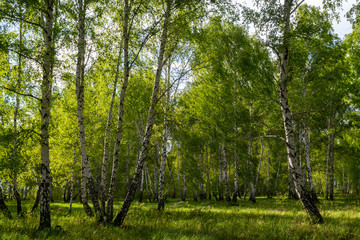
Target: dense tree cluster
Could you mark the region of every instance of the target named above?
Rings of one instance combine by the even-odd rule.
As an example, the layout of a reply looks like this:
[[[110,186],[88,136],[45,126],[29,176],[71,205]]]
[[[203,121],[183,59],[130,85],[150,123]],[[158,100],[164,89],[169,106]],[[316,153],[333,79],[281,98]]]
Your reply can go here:
[[[320,194],[333,201],[335,192],[359,193],[360,175],[358,136],[360,126],[359,107],[360,100],[359,85],[359,5],[354,5],[348,15],[354,31],[342,39],[334,33],[332,26],[338,2],[326,1],[322,9],[304,4],[301,0],[269,1],[255,1],[258,7],[253,9],[225,1],[185,0],[110,0],[104,1],[82,0],[33,0],[0,0],[0,208],[5,216],[12,218],[4,199],[9,197],[17,200],[17,214],[24,215],[20,200],[27,198],[34,199],[33,212],[40,205],[40,229],[51,228],[51,200],[61,198],[70,203],[69,214],[73,200],[80,200],[88,216],[94,216],[101,222],[122,225],[132,202],[137,196],[140,201],[158,201],[158,210],[164,210],[166,197],[180,198],[184,201],[191,196],[195,201],[214,198],[218,201],[235,201],[248,198],[255,203],[258,195],[274,196],[283,194],[301,201],[312,222],[319,223],[324,222],[316,205]],[[114,214],[113,203],[119,199],[124,200],[121,210]],[[254,25],[255,33],[251,35],[245,25]]]

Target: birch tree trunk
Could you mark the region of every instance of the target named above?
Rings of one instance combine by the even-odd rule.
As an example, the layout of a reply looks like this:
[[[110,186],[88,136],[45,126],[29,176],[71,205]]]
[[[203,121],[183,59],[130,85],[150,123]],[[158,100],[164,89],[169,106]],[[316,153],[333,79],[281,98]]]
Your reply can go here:
[[[220,156],[219,173],[220,188],[219,195],[219,201],[224,200],[224,195],[222,194],[225,194],[225,197],[226,201],[231,201],[228,183],[227,171],[227,167],[226,148],[224,143],[223,143],[220,148],[221,152]]]
[[[159,175],[158,207],[158,211],[164,210],[166,195],[164,191],[165,187],[165,168],[167,156],[167,146],[168,132],[167,111],[168,106],[170,98],[170,68],[171,64],[169,60],[166,79],[166,90],[167,88],[166,96],[164,113],[163,128],[163,134],[162,151],[160,164]]]
[[[142,169],[141,178],[140,187],[139,191],[140,191],[139,197],[139,201],[141,204],[143,197],[143,191],[144,187],[143,189],[144,183],[144,177],[145,171],[144,173],[144,168]]]
[[[280,103],[283,120],[286,139],[286,146],[289,166],[294,180],[295,189],[299,198],[313,223],[323,223],[323,220],[318,209],[304,185],[302,173],[298,160],[298,153],[296,149],[292,117],[288,100],[287,84],[290,80],[289,73],[289,63],[290,55],[289,57],[290,35],[290,21],[292,10],[293,0],[284,0],[284,6],[283,17],[284,23],[283,28],[282,45],[280,53],[280,79],[278,83]]]
[[[125,97],[129,79],[130,74],[129,55],[129,40],[130,36],[129,25],[129,17],[130,11],[129,0],[124,0],[124,13],[123,36],[123,41],[124,47],[123,45],[124,61],[124,78],[120,94],[119,101],[118,114],[117,129],[116,138],[114,146],[113,161],[109,190],[107,204],[107,221],[111,221],[113,218],[113,201],[116,185],[116,179],[118,170],[118,166],[120,145],[122,134],[123,117],[125,104]]]
[[[86,43],[85,38],[85,19],[87,6],[86,1],[88,0],[78,0],[78,51],[76,71],[76,84],[77,106],[77,111],[79,130],[80,141],[81,155],[81,163],[84,174],[86,178],[86,183],[88,188],[86,189],[85,183],[82,183],[82,197],[84,209],[87,215],[91,216],[92,214],[91,209],[87,202],[86,191],[87,189],[90,196],[94,207],[95,214],[100,214],[98,221],[103,221],[103,217],[98,200],[98,195],[94,181],[91,172],[86,148],[85,131],[85,127],[83,115],[84,101],[84,87],[85,55],[85,47]]]
[[[319,203],[319,201],[317,197],[316,192],[313,181],[311,165],[311,160],[310,141],[310,127],[306,125],[304,128],[304,136],[305,154],[306,168],[308,175],[308,182],[309,180],[310,190],[311,196],[315,203]]]
[[[50,116],[51,102],[52,80],[52,74],[55,52],[54,54],[53,31],[53,22],[54,0],[45,0],[45,7],[44,11],[45,23],[43,31],[44,43],[43,75],[41,87],[41,174],[40,187],[40,219],[39,230],[44,229],[51,229],[50,197],[50,187],[51,183],[50,172],[49,143],[49,130]]]
[[[170,16],[172,5],[172,0],[167,0],[167,4],[165,14],[163,29],[162,33],[158,59],[157,70],[156,72],[154,86],[152,94],[151,103],[149,110],[145,133],[139,158],[136,165],[135,169],[135,173],[133,177],[132,182],[128,191],[121,209],[114,220],[114,224],[120,226],[122,225],[132,202],[134,199],[137,187],[139,183],[139,179],[147,154],[150,139],[152,132],[153,124],[153,120],[155,113],[155,107],[158,99],[157,99],[160,86],[160,82],[161,74],[164,62],[163,62],[166,43],[167,43],[168,33],[167,35],[168,28],[170,21]]]
[[[122,51],[122,42],[120,45],[118,57],[116,67],[116,71],[114,80],[113,89],[111,100],[109,108],[108,115],[105,132],[104,137],[104,144],[103,157],[101,173],[100,190],[101,211],[103,216],[106,216],[106,207],[105,203],[106,199],[106,195],[105,190],[106,192],[107,171],[109,163],[108,155],[109,149],[109,136],[111,127],[112,119],[113,107],[115,99],[116,93],[117,84],[119,77],[120,66]]]

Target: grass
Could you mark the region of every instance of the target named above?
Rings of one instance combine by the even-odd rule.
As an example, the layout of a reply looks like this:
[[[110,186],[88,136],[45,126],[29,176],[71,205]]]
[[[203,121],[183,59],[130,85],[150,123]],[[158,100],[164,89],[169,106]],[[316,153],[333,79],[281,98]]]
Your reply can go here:
[[[142,203],[134,202],[126,219],[123,227],[107,226],[96,223],[94,218],[86,217],[81,205],[77,202],[73,206],[73,214],[67,217],[68,204],[60,202],[51,203],[53,231],[49,232],[38,232],[39,212],[33,215],[29,214],[24,218],[6,219],[0,214],[0,239],[69,239],[73,240],[82,239],[124,239],[128,240],[137,239],[250,239],[360,239],[360,198],[352,196],[342,196],[338,195],[335,201],[321,201],[319,208],[326,224],[313,225],[309,222],[308,218],[299,201],[289,200],[283,197],[269,199],[258,197],[256,205],[248,201],[241,200],[236,204],[226,202],[204,201],[179,203],[179,199],[167,199],[164,212],[158,212],[156,203]],[[13,215],[16,211],[15,202],[7,202]],[[24,208],[29,209],[32,203],[24,201]],[[117,202],[115,206],[115,212],[120,209],[121,203]]]

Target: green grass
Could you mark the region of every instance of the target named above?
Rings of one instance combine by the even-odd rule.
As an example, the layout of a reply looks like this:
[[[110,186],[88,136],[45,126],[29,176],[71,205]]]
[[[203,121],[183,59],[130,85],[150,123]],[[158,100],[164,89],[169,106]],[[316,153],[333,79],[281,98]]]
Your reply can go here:
[[[73,206],[73,214],[67,217],[68,204],[60,202],[52,203],[52,227],[61,226],[61,229],[55,229],[50,232],[36,232],[39,220],[39,212],[33,215],[29,214],[24,218],[16,218],[9,220],[0,215],[0,239],[69,239],[73,240],[80,239],[124,239],[128,240],[137,239],[242,239],[360,239],[360,199],[352,196],[336,196],[336,200],[331,202],[322,200],[319,208],[326,224],[313,225],[309,222],[308,218],[299,201],[289,200],[282,197],[271,199],[258,197],[256,205],[242,199],[236,204],[224,202],[206,201],[179,203],[178,199],[167,199],[164,212],[158,212],[156,203],[142,203],[134,202],[126,219],[123,227],[107,226],[96,223],[94,218],[86,217],[80,204],[76,202]],[[15,202],[7,202],[14,217],[15,209]],[[32,202],[24,202],[24,208],[30,209]],[[118,201],[115,206],[116,213],[121,205]]]

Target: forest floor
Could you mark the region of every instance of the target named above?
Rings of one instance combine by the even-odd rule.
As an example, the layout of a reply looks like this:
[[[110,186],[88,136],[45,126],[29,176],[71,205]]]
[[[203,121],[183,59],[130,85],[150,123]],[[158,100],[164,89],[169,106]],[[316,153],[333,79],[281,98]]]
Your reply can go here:
[[[317,225],[312,225],[299,201],[286,199],[286,197],[278,197],[270,199],[263,197],[257,197],[257,203],[253,204],[249,201],[239,200],[236,204],[228,202],[218,202],[214,200],[179,202],[179,199],[167,199],[164,212],[157,212],[157,203],[142,203],[134,202],[126,219],[123,227],[107,226],[96,223],[95,219],[86,217],[82,207],[79,203],[74,203],[72,215],[67,216],[68,208],[68,203],[56,202],[51,204],[53,230],[49,232],[40,232],[36,231],[39,221],[39,212],[33,214],[27,214],[25,218],[15,217],[9,220],[0,215],[0,240],[29,239],[69,239],[73,240],[82,239],[124,239],[128,240],[139,239],[261,239],[360,239],[360,198],[352,195],[336,195],[336,201],[326,201],[320,199],[319,207],[325,223]],[[14,217],[16,210],[15,201],[8,201],[7,203]],[[31,208],[32,201],[24,201],[23,208],[27,210]],[[121,202],[116,202],[115,213],[119,210]]]

